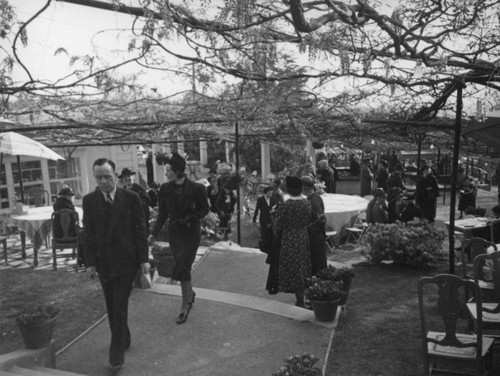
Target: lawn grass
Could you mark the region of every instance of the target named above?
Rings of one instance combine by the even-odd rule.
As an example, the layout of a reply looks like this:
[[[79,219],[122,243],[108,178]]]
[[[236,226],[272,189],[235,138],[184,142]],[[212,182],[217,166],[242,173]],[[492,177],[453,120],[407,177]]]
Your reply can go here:
[[[70,273],[61,271],[57,272],[50,270],[14,269],[9,269],[0,271],[0,284],[1,288],[0,301],[0,354],[6,353],[24,348],[23,342],[15,323],[15,314],[27,304],[38,303],[42,304],[51,302],[55,303],[60,310],[57,320],[54,336],[56,350],[65,346],[84,331],[105,314],[105,307],[101,289],[98,280],[90,280],[87,273]]]
[[[447,264],[436,270],[418,270],[383,264],[375,266],[355,266],[356,276],[353,281],[346,308],[342,314],[334,336],[327,366],[327,374],[333,376],[407,376],[424,375],[423,366],[423,355],[417,294],[417,282],[422,277],[447,272]],[[500,375],[500,370],[497,356],[495,368],[489,375]]]

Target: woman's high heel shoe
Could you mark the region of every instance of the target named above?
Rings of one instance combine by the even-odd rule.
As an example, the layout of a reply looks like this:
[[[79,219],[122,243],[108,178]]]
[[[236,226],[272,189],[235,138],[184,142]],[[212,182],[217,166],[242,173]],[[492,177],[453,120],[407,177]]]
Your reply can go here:
[[[191,302],[188,303],[189,309],[191,309],[193,305],[193,304],[195,301],[195,297],[196,295],[194,291],[192,291],[192,297]]]

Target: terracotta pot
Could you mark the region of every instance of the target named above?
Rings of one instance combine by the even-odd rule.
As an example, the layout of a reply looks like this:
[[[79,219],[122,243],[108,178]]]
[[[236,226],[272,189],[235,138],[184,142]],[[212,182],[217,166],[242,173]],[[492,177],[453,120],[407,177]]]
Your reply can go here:
[[[340,300],[340,297],[336,300],[332,301],[323,301],[311,300],[311,303],[315,317],[319,321],[326,322],[330,322],[335,319]]]
[[[52,339],[57,316],[40,324],[36,324],[25,326],[18,326],[20,332],[24,342],[26,349],[41,349],[47,347],[50,343]]]

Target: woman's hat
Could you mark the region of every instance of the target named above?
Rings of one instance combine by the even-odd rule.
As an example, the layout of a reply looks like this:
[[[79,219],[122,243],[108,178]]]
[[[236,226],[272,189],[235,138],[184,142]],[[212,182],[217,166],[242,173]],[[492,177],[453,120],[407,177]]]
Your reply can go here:
[[[62,188],[61,188],[59,192],[58,193],[59,196],[73,196],[75,195],[71,188],[72,187],[67,186]]]
[[[124,168],[122,171],[122,172],[118,177],[118,178],[122,178],[134,175],[137,173],[133,171],[128,168]]]
[[[376,188],[373,194],[374,197],[386,197],[387,195],[383,188]]]
[[[167,162],[167,164],[170,164],[173,169],[178,172],[184,172],[185,170],[186,164],[186,160],[176,153],[174,153]]]

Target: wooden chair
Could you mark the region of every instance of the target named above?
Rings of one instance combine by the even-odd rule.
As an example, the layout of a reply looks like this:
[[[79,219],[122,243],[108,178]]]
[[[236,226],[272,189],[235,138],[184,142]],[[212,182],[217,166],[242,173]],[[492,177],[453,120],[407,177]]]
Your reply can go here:
[[[51,204],[50,195],[50,193],[44,189],[40,188],[34,188],[29,191],[28,196],[28,202],[31,206],[31,201],[35,207],[47,206]]]
[[[421,331],[424,359],[424,372],[429,375],[433,375],[437,373],[456,374],[467,374],[482,375],[486,368],[491,367],[493,338],[483,336],[481,316],[478,319],[477,332],[473,334],[467,334],[468,322],[468,316],[462,314],[466,312],[467,292],[472,293],[475,298],[473,304],[478,312],[482,311],[481,291],[478,285],[471,281],[449,274],[441,274],[433,277],[423,277],[418,284],[418,295],[421,324]],[[475,373],[464,373],[466,366],[474,367]]]
[[[490,241],[496,244],[499,243],[500,243],[500,219],[494,219],[496,220],[492,220],[489,224],[490,234]]]
[[[358,216],[351,227],[345,229],[347,232],[347,236],[345,244],[350,244],[356,247],[363,242],[364,236],[368,227],[368,223],[366,221],[366,212],[361,212]]]
[[[500,344],[500,250],[492,253],[477,256],[474,260],[474,274],[475,282],[479,285],[483,292],[482,297],[483,302],[482,307],[482,311],[478,311],[473,303],[468,303],[467,307],[474,323],[474,330],[479,325],[478,318],[478,312],[481,312],[482,326],[482,332],[484,336],[495,338],[495,345]],[[492,298],[484,298],[489,295]]]
[[[52,245],[53,269],[57,271],[57,258],[66,258],[70,256],[74,259],[78,250],[79,242],[78,232],[79,230],[79,216],[77,211],[66,209],[62,209],[52,213]],[[57,250],[63,250],[66,249],[72,249],[72,254],[57,254]],[[74,268],[77,269],[78,265]]]
[[[489,247],[492,247],[494,251],[498,250],[495,244],[485,239],[476,237],[473,237],[468,239],[464,239],[462,246],[461,256],[462,270],[462,274],[463,278],[474,279],[473,265],[473,261],[477,256],[482,254],[486,254]]]

